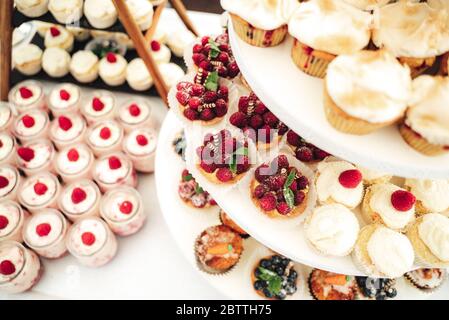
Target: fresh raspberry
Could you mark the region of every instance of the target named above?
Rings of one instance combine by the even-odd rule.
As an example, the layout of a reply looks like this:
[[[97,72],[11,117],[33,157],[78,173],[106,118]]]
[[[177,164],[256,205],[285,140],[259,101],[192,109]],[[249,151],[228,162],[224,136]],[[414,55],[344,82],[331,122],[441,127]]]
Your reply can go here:
[[[139,106],[138,105],[134,103],[129,106],[129,111],[130,115],[134,117],[138,117],[141,113],[141,110]]]
[[[302,191],[298,191],[295,195],[295,205],[299,205],[303,203],[305,199],[305,193]]]
[[[235,62],[231,62],[228,66],[228,73],[229,77],[233,78],[237,76],[240,72],[239,68],[236,62],[234,61]]]
[[[278,134],[282,136],[283,136],[289,129],[284,123],[280,122],[279,123],[277,127],[278,131]]]
[[[48,188],[45,184],[38,182],[34,185],[34,192],[38,195],[40,196],[45,194],[47,192]]]
[[[315,147],[314,151],[313,149],[314,156],[316,160],[323,160],[327,157],[331,155],[325,151],[320,149],[316,147]]]
[[[68,118],[64,116],[60,116],[58,119],[58,123],[60,128],[65,131],[67,131],[71,129],[73,125],[71,120]]]
[[[218,55],[217,60],[218,60],[224,64],[226,65],[229,61],[229,56],[226,52],[222,52]]]
[[[110,138],[111,136],[111,130],[107,127],[103,127],[100,131],[99,136],[104,140],[106,140]]]
[[[228,71],[226,67],[224,66],[218,66],[216,69],[218,73],[219,76],[225,78],[228,76]]]
[[[119,209],[123,214],[130,214],[132,212],[133,208],[133,204],[129,201],[125,201],[121,203]]]
[[[295,155],[297,159],[303,162],[309,162],[314,160],[313,153],[311,149],[305,146],[302,147],[298,148],[297,148],[295,152]]]
[[[249,124],[252,128],[257,130],[258,129],[263,126],[264,122],[263,118],[262,116],[258,114],[254,114],[253,117],[252,115],[249,121]]]
[[[67,157],[69,161],[74,162],[78,161],[79,157],[79,155],[78,151],[74,148],[73,148],[69,150],[67,154]]]
[[[230,120],[229,120],[231,124],[239,128],[243,128],[243,127],[247,126],[247,117],[244,113],[239,111],[231,115]]]
[[[93,245],[95,243],[96,239],[94,234],[90,232],[84,232],[81,237],[82,241],[84,245],[89,246]]]
[[[51,27],[50,28],[50,32],[52,36],[52,37],[56,37],[60,35],[61,33],[59,29],[57,27],[53,26]]]
[[[238,103],[238,107],[239,111],[245,114],[248,114],[248,110],[249,102],[250,100],[248,96],[241,96]]]
[[[416,197],[411,193],[407,191],[403,190],[398,190],[394,192],[393,192],[391,196],[391,202],[394,208],[399,211],[403,212],[408,211],[413,207],[416,201]]]
[[[254,190],[254,196],[259,199],[260,199],[269,191],[267,187],[263,184],[259,184]]]
[[[28,147],[20,147],[17,151],[20,158],[27,162],[31,161],[35,157],[35,153],[34,150]]]
[[[297,147],[301,146],[302,144],[302,140],[300,136],[293,131],[291,129],[287,134],[287,142],[291,145]]]
[[[71,199],[74,204],[78,204],[84,201],[87,197],[87,196],[86,192],[82,189],[78,187],[76,188],[74,188],[71,195]]]
[[[9,185],[9,181],[6,177],[2,176],[0,176],[0,189],[2,189],[8,186]]]
[[[213,173],[216,169],[216,165],[214,163],[210,163],[210,164],[203,161],[200,164],[201,169],[205,171],[207,173]]]
[[[106,60],[110,63],[115,63],[117,62],[117,58],[115,54],[111,52],[108,52],[106,55]]]
[[[151,42],[151,47],[152,51],[156,51],[156,52],[160,50],[161,49],[161,45],[158,41],[154,40],[152,41]]]
[[[296,178],[297,188],[298,190],[302,190],[306,189],[309,185],[309,181],[307,177],[306,176],[302,176],[297,179]]]
[[[186,108],[183,113],[186,118],[191,121],[194,121],[199,119],[199,113],[197,111],[190,108]]]
[[[286,155],[279,155],[275,160],[279,168],[284,168],[288,169],[290,166],[288,159]]]
[[[206,91],[204,94],[203,99],[205,103],[211,103],[215,102],[218,98],[217,93],[213,91]]]
[[[225,116],[228,110],[228,107],[226,101],[222,99],[218,99],[215,103],[216,105],[215,109],[215,113],[217,117],[221,117]]]
[[[6,216],[0,215],[0,230],[2,230],[6,228],[8,226],[9,222],[8,218]]]
[[[273,194],[269,193],[267,194],[266,194],[259,200],[259,204],[262,209],[263,210],[268,212],[273,210],[276,209],[277,203],[276,197]]]
[[[215,117],[215,113],[210,109],[204,109],[200,114],[200,119],[204,121],[209,121],[214,119]]]
[[[22,120],[23,125],[27,128],[30,128],[34,126],[35,125],[35,121],[33,117],[28,115],[24,115],[21,120]]]
[[[291,183],[290,188],[292,191],[296,191],[298,189],[298,185],[296,181],[297,180],[295,180]]]
[[[220,86],[217,92],[218,98],[221,99],[222,99],[227,102],[228,100],[229,91],[228,87],[224,86]]]
[[[201,53],[203,49],[203,46],[200,44],[195,44],[193,47],[192,51],[194,52],[192,53]]]
[[[270,171],[270,167],[266,164],[262,164],[262,165],[258,167],[255,171],[255,176],[256,180],[260,183],[264,183],[267,179],[269,176]]]
[[[362,175],[360,171],[355,169],[351,169],[353,170],[347,170],[341,173],[339,177],[339,181],[342,186],[346,188],[354,189],[355,188],[361,183],[362,179]]]
[[[191,89],[190,91],[193,97],[194,96],[198,96],[196,97],[202,96],[205,92],[205,87],[203,85],[199,84],[194,84]]]
[[[13,263],[9,260],[3,260],[0,264],[0,274],[7,276],[12,274],[15,273],[16,269]]]
[[[191,109],[198,110],[202,103],[201,99],[199,97],[195,96],[192,96],[188,102],[188,104]]]
[[[33,96],[33,92],[29,89],[25,87],[21,87],[20,89],[19,87],[19,92],[22,98],[25,99],[31,98]]]
[[[148,144],[148,140],[146,136],[142,135],[137,135],[136,138],[136,142],[141,146],[146,146]]]
[[[200,53],[194,53],[192,56],[192,60],[194,61],[195,65],[199,66],[201,62],[207,59],[207,58],[204,54]]]
[[[101,98],[94,97],[96,98],[93,98],[92,102],[92,106],[95,111],[99,112],[103,110],[105,106],[103,102],[99,99]]]
[[[286,215],[291,212],[291,208],[289,206],[286,202],[279,202],[276,207],[277,211],[282,215]]]
[[[115,156],[111,156],[108,161],[109,166],[111,170],[115,170],[121,168],[122,165],[120,160],[119,158]]]
[[[178,91],[176,94],[176,98],[179,103],[183,106],[187,105],[189,101],[190,97],[190,96],[187,92],[183,91]]]
[[[68,101],[69,100],[71,96],[69,92],[63,89],[59,91],[59,93],[61,100],[66,101]]]
[[[39,237],[44,237],[48,235],[51,231],[51,225],[47,223],[42,223],[36,226],[36,232]]]
[[[266,112],[268,111],[268,110],[264,104],[260,101],[257,101],[255,105],[255,107],[254,112],[260,115],[262,115]]]
[[[203,46],[203,47],[209,44],[210,37],[208,36],[203,36],[201,39],[201,43]]]
[[[183,91],[188,90],[194,85],[190,82],[186,81],[182,81],[178,83],[177,82],[176,89],[179,91]]]
[[[207,71],[211,71],[213,68],[212,64],[208,61],[206,60],[204,60],[200,62],[198,66],[200,66],[198,67]]]
[[[270,176],[265,182],[272,191],[276,191],[281,189],[283,188],[286,181],[286,177],[283,175],[273,175],[275,176]]]
[[[272,112],[268,111],[263,116],[263,117],[265,124],[266,124],[272,128],[276,128],[277,124],[278,126],[279,121],[278,119]]]
[[[224,182],[228,182],[232,180],[233,179],[233,175],[231,170],[229,168],[223,167],[225,168],[219,168],[216,173],[216,176],[219,181]]]

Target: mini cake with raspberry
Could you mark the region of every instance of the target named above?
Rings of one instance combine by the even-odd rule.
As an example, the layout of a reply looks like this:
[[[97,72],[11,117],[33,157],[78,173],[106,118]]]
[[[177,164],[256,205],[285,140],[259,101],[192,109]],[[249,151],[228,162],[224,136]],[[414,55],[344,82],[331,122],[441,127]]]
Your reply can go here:
[[[27,80],[20,83],[15,86],[11,90],[9,94],[8,100],[16,109],[20,113],[26,112],[35,109],[42,109],[47,112],[46,97],[42,86],[39,82],[31,80]]]
[[[146,127],[155,128],[155,121],[152,115],[152,108],[150,104],[146,100],[142,99],[134,99],[125,102],[120,106],[118,110],[117,119],[119,123],[124,129],[126,133],[127,133],[137,128]]]
[[[92,93],[92,95],[88,98],[86,103],[81,107],[81,112],[86,119],[89,124],[93,124],[102,120],[115,119],[115,97],[111,92],[103,90],[99,90]]]
[[[440,288],[445,281],[447,277],[447,272],[445,269],[435,268],[423,268],[408,272],[403,277],[408,280],[413,287],[425,293],[431,293]]]
[[[239,111],[231,115],[230,120],[231,124],[243,130],[245,134],[257,143],[257,147],[263,149],[267,149],[271,147],[273,143],[278,143],[284,134],[288,131],[288,127],[283,123],[258,99],[256,95],[252,92],[247,96],[241,96],[239,100],[238,107]]]
[[[204,176],[211,182],[219,184],[231,184],[240,180],[251,167],[251,162],[248,141],[245,139],[233,137],[230,131],[224,129],[216,134],[207,134],[204,138],[203,145],[197,148],[197,155],[199,159],[197,167]]]
[[[238,225],[222,210],[220,210],[219,216],[222,223],[222,224],[227,226],[236,232],[242,237],[245,238],[249,237],[249,234]]]
[[[16,200],[18,190],[21,184],[21,177],[18,171],[15,167],[8,165],[2,165],[0,168],[0,200]]]
[[[322,162],[318,164],[318,170],[315,181],[316,188],[319,202],[323,204],[341,203],[351,209],[357,207],[362,201],[364,189],[362,181],[362,174],[355,166],[348,162],[344,161],[331,161],[327,162]]]
[[[196,240],[194,245],[196,258],[198,266],[202,271],[213,274],[221,274],[227,272],[237,264],[243,251],[243,240],[238,234],[228,227],[223,225],[209,227],[203,231]]]
[[[23,143],[33,140],[40,139],[44,139],[48,138],[49,134],[50,121],[48,115],[45,111],[36,109],[25,112],[19,115],[14,122],[13,129],[13,134]]]
[[[310,293],[315,300],[356,300],[357,294],[357,283],[355,277],[351,276],[333,273],[317,269],[313,269],[309,276],[308,280]]]
[[[128,236],[140,231],[146,220],[146,215],[144,211],[141,195],[133,188],[124,186],[107,192],[101,200],[100,211],[101,216],[106,222],[114,233],[120,236]]]
[[[101,78],[107,85],[112,86],[118,86],[123,84],[126,80],[126,70],[128,64],[124,57],[118,54],[112,52],[108,52],[99,62],[99,74]]]
[[[232,79],[239,75],[240,71],[233,55],[229,44],[228,35],[225,33],[214,39],[208,36],[201,38],[201,43],[196,43],[193,47],[192,52],[193,50],[192,60],[199,73],[206,71],[207,72],[211,72],[216,71],[220,77],[225,78]]]
[[[44,40],[46,48],[51,48],[55,47],[60,48],[69,52],[73,51],[74,38],[73,34],[66,29],[62,26],[56,25],[52,25],[46,32]]]
[[[50,129],[50,136],[56,147],[60,150],[67,146],[83,142],[87,128],[86,122],[82,116],[76,112],[72,114],[60,115],[55,118],[52,122]]]
[[[89,217],[91,218],[82,219],[73,225],[69,230],[67,238],[67,246],[70,253],[82,264],[89,267],[99,267],[104,265],[111,261],[114,258],[117,251],[117,240],[112,232],[104,221],[97,217]]]
[[[49,173],[40,173],[28,178],[21,186],[18,195],[18,201],[32,213],[37,213],[46,208],[58,208],[57,203],[61,188],[57,177]]]
[[[137,175],[132,163],[123,153],[117,152],[101,157],[96,162],[93,171],[93,177],[99,186],[101,191],[103,192],[125,185],[136,188],[138,183]]]
[[[182,201],[188,205],[195,208],[208,208],[217,204],[212,198],[209,193],[202,188],[196,181],[190,172],[186,169],[184,169],[181,176],[181,180],[178,187],[178,194]]]
[[[123,141],[123,150],[125,153],[131,160],[135,169],[140,172],[150,173],[154,171],[155,156],[157,144],[157,133],[154,129],[148,128],[139,128],[134,130],[127,134]]]
[[[58,201],[58,205],[61,210],[70,221],[76,222],[84,218],[94,216],[99,216],[99,206],[101,194],[97,185],[91,180],[79,180],[65,186]]]
[[[32,175],[38,172],[47,171],[54,172],[54,166],[53,161],[56,154],[53,144],[49,140],[45,139],[39,140],[34,140],[25,144],[17,149],[17,163],[20,169],[28,176]]]
[[[367,188],[362,206],[362,215],[367,223],[381,223],[394,230],[403,231],[415,220],[415,209],[416,197],[410,192],[390,183],[386,183],[382,184],[375,184]]]
[[[69,183],[83,179],[92,179],[92,170],[95,160],[94,156],[91,150],[84,144],[78,144],[76,145],[70,146],[63,149],[58,153],[55,159],[55,169],[65,183]]]
[[[81,93],[79,87],[75,85],[68,83],[64,83],[54,88],[50,93],[48,99],[49,107],[52,112],[54,116],[64,115],[68,113],[75,113],[79,111],[80,104],[81,98],[80,100]]]
[[[411,192],[416,196],[416,213],[420,215],[428,213],[433,213],[446,212],[449,208],[449,180],[443,179],[438,179],[434,180],[430,179],[406,179],[405,184],[405,188]]]
[[[67,251],[65,240],[68,227],[68,223],[63,215],[58,210],[52,209],[43,209],[38,213],[34,213],[26,222],[23,231],[24,242],[34,251],[44,258],[55,259],[64,256]]]
[[[124,134],[123,130],[116,121],[110,120],[102,121],[90,127],[87,133],[87,143],[93,152],[96,156],[100,156],[104,154],[123,150],[122,149],[122,143]]]
[[[8,164],[13,165],[17,164],[16,163],[16,153],[15,151],[17,143],[15,138],[11,135],[9,134],[5,131],[0,131],[0,165]]]
[[[194,83],[183,81],[178,83],[176,87],[177,91],[176,98],[179,104],[179,107],[185,118],[190,121],[201,121],[202,124],[207,125],[215,124],[221,121],[228,111],[228,100],[229,90],[226,86],[218,84],[218,73],[214,72],[207,74],[204,81],[200,80]]]
[[[14,201],[6,200],[2,200],[0,203],[0,242],[3,241],[10,240],[19,242],[23,241],[22,235],[22,231],[23,225],[25,221],[29,216],[28,212],[22,209],[20,205]]]
[[[11,110],[11,105],[10,107],[9,103],[3,102],[0,101],[0,131],[5,132],[11,132],[13,127],[13,124],[14,116]]]
[[[296,158],[301,161],[308,163],[313,162],[317,162],[321,161],[331,155],[323,150],[308,142],[293,131],[293,130],[287,131],[287,142],[290,147],[294,153]]]
[[[307,206],[308,197],[310,189],[309,180],[296,168],[290,165],[288,158],[284,155],[280,155],[268,163],[264,163],[257,168],[250,184],[250,193],[252,201],[262,212],[272,218],[290,218],[298,216],[304,212]]]
[[[165,45],[156,40],[152,40],[150,43],[150,47],[152,56],[154,60],[157,64],[162,63],[169,63],[171,58],[171,52],[169,48]]]

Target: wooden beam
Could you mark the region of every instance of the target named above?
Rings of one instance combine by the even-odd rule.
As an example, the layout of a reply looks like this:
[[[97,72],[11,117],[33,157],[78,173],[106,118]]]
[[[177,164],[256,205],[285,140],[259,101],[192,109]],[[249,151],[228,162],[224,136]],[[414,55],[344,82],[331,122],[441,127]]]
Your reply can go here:
[[[196,29],[193,23],[188,16],[186,8],[181,0],[169,0],[172,6],[176,11],[179,16],[185,25],[195,36],[199,36],[199,34]]]
[[[14,0],[1,0],[0,3],[0,100],[4,101],[8,101],[8,95],[10,88],[11,60],[12,50],[12,35],[13,29],[12,24],[13,6]]]

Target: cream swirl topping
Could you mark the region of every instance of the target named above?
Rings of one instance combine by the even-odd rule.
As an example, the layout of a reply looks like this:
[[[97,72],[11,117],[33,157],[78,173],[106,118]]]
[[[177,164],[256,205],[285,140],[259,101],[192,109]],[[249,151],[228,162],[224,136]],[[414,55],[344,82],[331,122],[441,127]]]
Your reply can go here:
[[[48,140],[36,140],[38,141],[33,141],[24,146],[31,149],[34,151],[34,156],[31,160],[27,161],[23,159],[19,156],[18,161],[19,165],[25,168],[32,169],[37,169],[45,165],[54,158],[55,150],[53,144]]]
[[[104,183],[109,184],[113,184],[125,178],[130,174],[132,166],[129,160],[125,157],[118,154],[113,154],[115,155],[110,156],[97,160],[94,170],[94,173],[97,179]],[[110,167],[109,161],[112,156],[117,157],[120,162],[120,167],[114,169]]]
[[[65,212],[74,215],[80,215],[87,212],[93,207],[100,197],[100,193],[98,187],[92,181],[88,180],[82,180],[82,181],[70,184],[64,190],[61,196],[61,204]],[[81,189],[85,194],[85,199],[79,202],[75,203],[73,200],[72,195],[75,189]]]
[[[25,249],[20,245],[13,242],[5,242],[0,244],[0,263],[4,261],[9,261],[13,264],[15,268],[15,272],[9,275],[4,275],[0,272],[0,284],[10,281],[16,277],[22,270],[24,266],[25,262]]]
[[[24,203],[28,206],[42,206],[46,204],[52,200],[56,195],[59,188],[57,178],[51,174],[47,173],[42,173],[29,178],[25,182],[22,187],[19,195],[23,203]],[[46,189],[42,194],[36,193],[35,186],[37,184],[41,184],[45,185]]]
[[[67,148],[63,150],[58,154],[56,162],[58,170],[65,174],[74,175],[81,173],[87,168],[94,158],[92,153],[87,146],[83,145],[75,145]],[[73,157],[69,157],[69,153],[71,154],[76,151],[76,155]]]
[[[18,138],[31,138],[37,135],[43,131],[46,127],[49,121],[47,113],[41,110],[37,109],[33,109],[19,116],[16,120],[14,126],[14,132]],[[32,126],[24,120],[24,118],[32,118]]]
[[[83,256],[89,256],[94,254],[101,250],[107,241],[108,239],[108,231],[106,225],[100,219],[94,218],[88,218],[81,220],[72,227],[72,231],[70,232],[69,241],[71,242],[70,246],[72,250],[78,255]],[[91,239],[87,245],[83,239],[83,235],[87,233],[91,233],[94,237],[93,244]]]
[[[418,201],[421,201],[422,205],[429,211],[438,213],[443,212],[449,209],[449,180],[411,179],[406,179],[405,184],[416,197]]]
[[[27,222],[24,230],[24,234],[27,244],[33,247],[44,247],[52,244],[61,237],[64,230],[64,219],[60,213],[56,210],[51,209],[47,209],[37,213],[33,214]],[[37,231],[38,227],[43,224],[47,224],[50,226],[48,235],[39,235]]]
[[[440,214],[431,214],[433,213],[424,215],[422,221],[418,227],[418,233],[420,238],[434,255],[439,259],[445,262],[449,262],[449,218],[446,217]]]
[[[150,117],[151,113],[151,107],[146,101],[142,100],[132,100],[123,105],[119,108],[118,115],[120,120],[127,124],[135,125],[143,122]]]
[[[9,157],[8,156],[14,151],[15,144],[15,139],[10,135],[4,132],[0,132],[0,162],[1,162]]]
[[[66,109],[74,104],[79,101],[80,97],[80,89],[74,85],[69,83],[65,83],[57,87],[51,91],[49,98],[51,104],[54,109]],[[68,93],[68,99],[61,99],[61,91],[64,91]]]
[[[0,168],[0,178],[2,182],[0,186],[0,198],[7,196],[16,186],[19,180],[19,175],[18,171],[14,168],[10,166],[3,166],[1,167]]]
[[[59,117],[55,119],[52,123],[51,128],[51,134],[54,141],[68,142],[76,139],[81,136],[84,132],[86,128],[86,124],[84,118],[78,114],[74,113],[75,114],[69,114],[65,117],[71,121],[71,127],[67,130],[61,127],[58,121]]]
[[[110,92],[106,91],[96,91],[89,100],[84,106],[83,111],[88,115],[98,117],[105,115],[114,110],[115,104],[115,98]],[[97,98],[102,104],[103,107],[94,109],[94,102]]]
[[[4,130],[6,125],[8,124],[12,116],[12,113],[10,108],[8,105],[0,103],[0,130]]]
[[[135,156],[146,156],[154,153],[156,149],[157,143],[157,135],[155,131],[151,129],[147,128],[143,128],[139,129],[136,129],[130,132],[125,139],[124,145],[126,149],[126,151]]]
[[[0,238],[7,236],[13,232],[18,226],[21,222],[22,218],[22,212],[19,205],[17,203],[10,201],[4,201],[0,203],[0,215],[7,219],[7,224],[2,230],[0,227]]]
[[[140,195],[133,189],[124,187],[109,191],[105,196],[102,203],[102,212],[105,216],[107,218],[115,222],[121,222],[126,221],[132,218],[136,212],[140,209],[141,203]],[[125,202],[129,202],[128,207],[131,207],[131,211],[124,213],[121,208]]]
[[[114,121],[102,121],[95,126],[91,128],[88,137],[89,142],[92,146],[100,148],[105,148],[109,147],[118,143],[123,135],[123,129]],[[106,136],[104,133],[106,130],[108,133]]]

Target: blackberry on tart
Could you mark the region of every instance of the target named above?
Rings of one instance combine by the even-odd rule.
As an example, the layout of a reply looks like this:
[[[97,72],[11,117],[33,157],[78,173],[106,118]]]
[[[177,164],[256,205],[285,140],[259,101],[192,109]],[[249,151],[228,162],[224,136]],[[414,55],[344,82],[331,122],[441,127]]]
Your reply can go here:
[[[287,143],[291,148],[295,155],[297,159],[303,162],[317,162],[323,160],[331,154],[323,150],[308,142],[292,130],[287,132]]]
[[[178,187],[178,194],[183,202],[192,207],[197,208],[206,208],[217,205],[216,203],[212,198],[209,193],[202,188],[196,181],[190,172],[186,169],[184,169],[181,176],[181,180]]]

